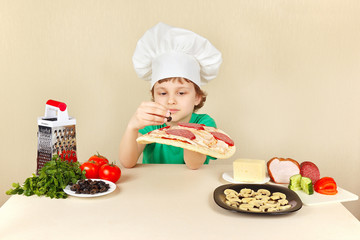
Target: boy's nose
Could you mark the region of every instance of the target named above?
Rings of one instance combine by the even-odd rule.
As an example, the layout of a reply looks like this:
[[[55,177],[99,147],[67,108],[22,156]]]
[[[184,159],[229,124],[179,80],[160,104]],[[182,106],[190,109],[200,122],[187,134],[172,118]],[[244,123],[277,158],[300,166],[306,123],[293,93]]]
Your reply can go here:
[[[174,97],[170,96],[168,100],[168,104],[175,104],[176,102]]]

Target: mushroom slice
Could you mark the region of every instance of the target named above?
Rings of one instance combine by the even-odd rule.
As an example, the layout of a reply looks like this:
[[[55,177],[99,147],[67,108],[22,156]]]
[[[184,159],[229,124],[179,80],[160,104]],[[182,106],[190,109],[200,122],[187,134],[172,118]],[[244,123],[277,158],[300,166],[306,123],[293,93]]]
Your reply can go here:
[[[277,203],[272,204],[268,202],[264,204],[266,205],[265,206],[269,207],[270,208],[278,208],[279,206],[279,204]]]
[[[289,205],[281,206],[278,208],[281,210],[286,210],[291,208],[291,205],[287,204]]]
[[[266,201],[265,202],[269,200],[271,198],[265,195],[258,195],[254,197],[258,200]]]
[[[231,189],[225,189],[224,192],[225,195],[229,195],[232,194],[237,196],[238,194],[235,190]]]
[[[276,200],[280,199],[280,196],[278,195],[272,195],[270,198],[270,199],[275,200]]]
[[[240,210],[242,210],[246,211],[251,208],[252,208],[252,206],[248,204],[241,204],[239,207]]]
[[[271,195],[276,196],[278,196],[282,199],[286,199],[286,195],[283,193],[279,192],[275,192]]]
[[[276,208],[269,208],[268,207],[267,212],[275,212],[279,210]]]
[[[249,202],[249,204],[255,207],[259,207],[265,204],[263,203],[265,202],[258,200],[253,200]]]
[[[227,200],[231,202],[241,202],[241,201],[237,196],[235,197],[226,197]]]
[[[243,198],[241,199],[243,203],[249,203],[249,202],[257,199],[254,198]]]
[[[258,208],[263,212],[264,212],[268,209],[270,208],[270,207],[266,205],[263,205]]]
[[[251,207],[250,209],[249,207],[249,211],[254,212],[261,212],[261,210],[260,209],[255,207]]]
[[[270,194],[271,194],[269,190],[265,189],[258,189],[257,193],[258,193],[262,195],[270,196]]]
[[[251,189],[244,188],[240,191],[239,195],[243,197],[251,197],[253,195],[254,191]]]
[[[284,205],[288,204],[288,200],[284,199],[280,199],[279,201],[278,199],[278,203],[280,203],[280,205],[284,206]]]

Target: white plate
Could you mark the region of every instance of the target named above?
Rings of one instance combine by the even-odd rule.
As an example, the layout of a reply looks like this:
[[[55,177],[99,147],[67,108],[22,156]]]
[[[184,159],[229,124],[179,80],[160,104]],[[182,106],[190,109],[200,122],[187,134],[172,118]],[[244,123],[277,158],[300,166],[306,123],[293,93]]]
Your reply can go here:
[[[248,183],[257,184],[262,184],[267,183],[270,179],[267,175],[264,180],[259,182],[238,182],[233,179],[233,172],[224,172],[222,176],[224,180],[225,180],[232,183],[239,184],[237,183],[244,184],[250,184]]]
[[[108,184],[109,184],[110,188],[105,192],[93,194],[76,194],[75,191],[70,190],[70,185],[67,185],[65,189],[63,191],[69,195],[77,197],[89,198],[90,197],[97,197],[109,194],[113,192],[116,188],[116,184],[110,181],[101,179],[92,179],[90,180],[97,181],[102,181]]]

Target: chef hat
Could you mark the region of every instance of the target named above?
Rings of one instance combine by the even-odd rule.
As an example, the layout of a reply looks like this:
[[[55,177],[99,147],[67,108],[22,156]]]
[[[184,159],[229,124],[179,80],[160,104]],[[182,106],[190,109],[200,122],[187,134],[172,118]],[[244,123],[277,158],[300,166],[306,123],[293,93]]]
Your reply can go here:
[[[215,78],[217,74],[222,61],[221,53],[206,39],[189,30],[173,27],[163,23],[159,23],[146,32],[138,42],[133,57],[133,62],[135,70],[138,76],[143,79],[151,82],[151,89],[157,81],[165,78],[176,77],[182,77],[192,81],[199,86],[203,85]]]

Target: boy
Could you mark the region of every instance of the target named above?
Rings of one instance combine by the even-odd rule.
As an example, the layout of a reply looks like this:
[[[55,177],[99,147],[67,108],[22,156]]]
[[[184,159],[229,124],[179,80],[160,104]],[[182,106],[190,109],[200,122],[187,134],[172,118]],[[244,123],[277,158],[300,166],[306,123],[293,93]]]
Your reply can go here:
[[[184,164],[191,169],[197,169],[203,164],[209,162],[210,157],[199,153],[176,147],[155,143],[145,145],[136,143],[137,137],[150,131],[169,125],[175,125],[179,122],[187,122],[203,124],[216,127],[215,121],[209,116],[205,114],[199,114],[193,113],[203,106],[207,95],[201,90],[199,86],[216,77],[221,61],[221,53],[204,38],[194,33],[184,29],[174,28],[162,23],[160,23],[145,33],[138,43],[133,58],[134,66],[139,77],[151,81],[152,102],[143,102],[130,120],[120,144],[120,161],[124,167],[134,167],[139,157],[143,151],[143,163],[163,163]]]

